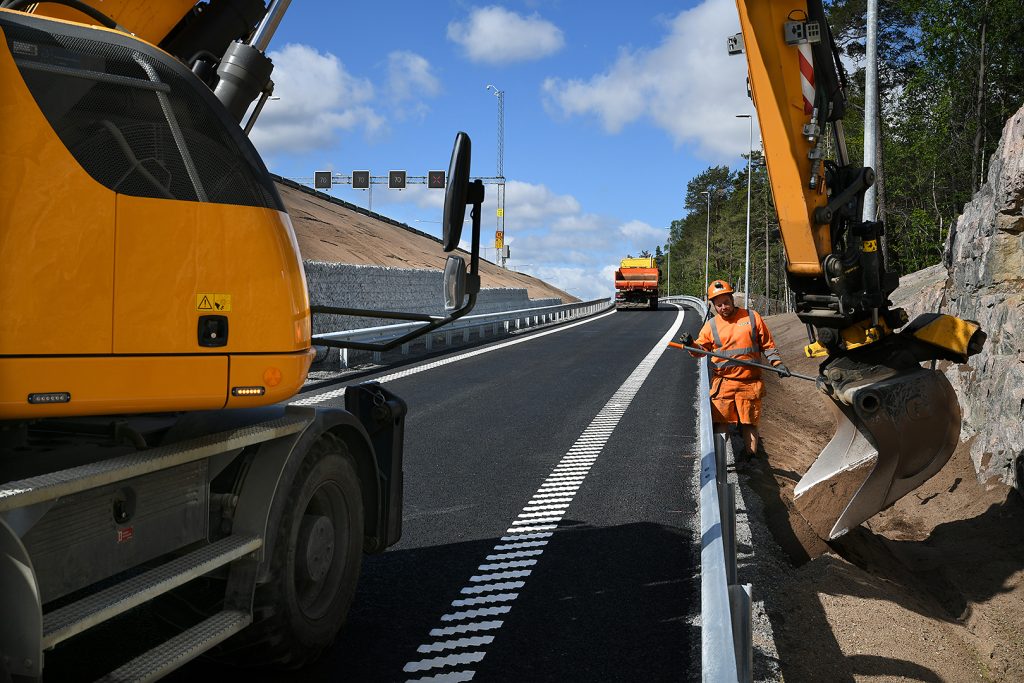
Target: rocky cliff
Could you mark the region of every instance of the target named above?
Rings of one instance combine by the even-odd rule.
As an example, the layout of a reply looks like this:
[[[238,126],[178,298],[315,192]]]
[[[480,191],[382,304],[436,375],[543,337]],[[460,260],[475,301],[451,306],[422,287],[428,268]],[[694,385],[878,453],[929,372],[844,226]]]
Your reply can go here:
[[[1024,490],[1024,210],[1024,107],[1007,122],[998,148],[992,157],[987,181],[964,210],[947,240],[944,269],[946,277],[941,289],[941,311],[979,322],[989,338],[982,353],[972,357],[967,365],[951,365],[946,372],[960,397],[964,415],[962,439],[972,439],[971,454],[981,482],[998,479]],[[934,301],[936,289],[923,286],[919,299]]]

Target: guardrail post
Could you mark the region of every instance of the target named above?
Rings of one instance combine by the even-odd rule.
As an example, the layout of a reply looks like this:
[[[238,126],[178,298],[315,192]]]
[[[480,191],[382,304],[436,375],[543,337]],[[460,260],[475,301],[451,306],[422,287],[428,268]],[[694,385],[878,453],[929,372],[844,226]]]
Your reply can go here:
[[[434,334],[429,332],[425,337],[425,349],[428,351],[432,350]]]
[[[752,651],[753,647],[752,638],[752,584],[729,585],[729,597],[737,671],[737,680],[741,683],[748,683],[752,682],[753,662]]]
[[[492,327],[492,336],[497,336],[499,333],[499,323],[493,323],[491,327]]]
[[[401,352],[404,356],[409,354],[410,344],[406,343],[401,345]]]
[[[382,359],[382,353],[380,352],[374,352],[373,355],[373,359],[375,363],[380,363]]]
[[[340,369],[346,369],[349,367],[348,360],[348,355],[349,349],[345,348],[339,349],[339,353]]]

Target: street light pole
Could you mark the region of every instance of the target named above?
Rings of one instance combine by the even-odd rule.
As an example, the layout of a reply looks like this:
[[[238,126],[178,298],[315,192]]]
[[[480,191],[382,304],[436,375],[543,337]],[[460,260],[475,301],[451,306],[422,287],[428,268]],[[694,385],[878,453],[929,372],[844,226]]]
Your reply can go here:
[[[705,275],[705,283],[704,292],[707,292],[709,285],[709,255],[710,233],[710,207],[711,193],[710,189],[707,191],[702,191],[701,194],[707,195],[707,218],[706,241]]]
[[[751,115],[736,115],[737,118],[745,118],[749,120],[749,137],[748,152],[747,173],[748,177],[747,200],[746,223],[746,245],[744,279],[744,307],[750,308],[749,295],[750,236],[750,209],[751,187],[751,170],[752,148],[752,119]]]
[[[497,166],[498,189],[497,206],[497,231],[502,237],[502,252],[504,248],[504,236],[505,178],[503,174],[504,128],[504,98],[505,92],[492,85],[488,84],[485,90],[493,90],[498,101]],[[499,265],[506,267],[504,256],[500,256]]]

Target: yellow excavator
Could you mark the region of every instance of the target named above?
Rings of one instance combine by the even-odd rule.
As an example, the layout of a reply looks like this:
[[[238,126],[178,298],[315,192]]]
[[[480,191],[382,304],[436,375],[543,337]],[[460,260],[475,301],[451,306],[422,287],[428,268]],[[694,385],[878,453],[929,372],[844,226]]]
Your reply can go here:
[[[470,139],[457,134],[445,196],[443,249],[456,249],[467,205],[474,207],[471,265],[450,255],[444,276],[445,315],[359,310],[322,301],[311,307],[295,235],[271,177],[247,136],[273,88],[267,46],[289,4],[287,0],[159,0],[2,0],[0,9],[0,344],[0,680],[39,680],[47,650],[156,599],[187,604],[171,635],[112,673],[111,680],[155,679],[217,645],[224,657],[255,665],[300,666],[329,645],[346,618],[364,553],[381,552],[401,537],[404,402],[376,383],[347,386],[342,409],[282,405],[302,387],[313,356],[310,317],[318,312],[422,321],[420,329],[380,344],[327,342],[323,344],[384,351],[466,314],[479,291],[479,218],[484,186],[469,180]]]
[[[982,348],[986,336],[976,323],[943,314],[922,314],[910,323],[904,310],[892,307],[888,297],[898,285],[898,274],[887,268],[878,245],[884,230],[883,223],[862,219],[864,193],[875,182],[873,169],[850,164],[841,123],[846,109],[843,69],[820,0],[736,0],[742,32],[728,40],[730,54],[746,53],[749,88],[758,116],[766,162],[786,254],[788,284],[795,294],[796,314],[808,328],[807,356],[823,358],[817,385],[831,400],[837,424],[835,435],[795,488],[795,501],[802,514],[824,539],[835,539],[921,485],[947,462],[958,442],[962,417],[957,398],[947,378],[933,367],[936,360],[964,363]]]

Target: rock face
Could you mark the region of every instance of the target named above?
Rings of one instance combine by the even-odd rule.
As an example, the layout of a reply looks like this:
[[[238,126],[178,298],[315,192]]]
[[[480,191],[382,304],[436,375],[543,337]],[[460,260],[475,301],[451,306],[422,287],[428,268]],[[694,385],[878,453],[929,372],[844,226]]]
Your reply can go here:
[[[984,350],[965,365],[952,365],[946,373],[956,389],[964,412],[963,439],[975,437],[971,451],[979,479],[984,482],[997,478],[1024,491],[1024,397],[1024,217],[1024,109],[1020,109],[1006,124],[1000,144],[992,158],[987,181],[964,210],[947,240],[945,262],[948,277],[945,283],[943,312],[979,322],[988,336]]]

